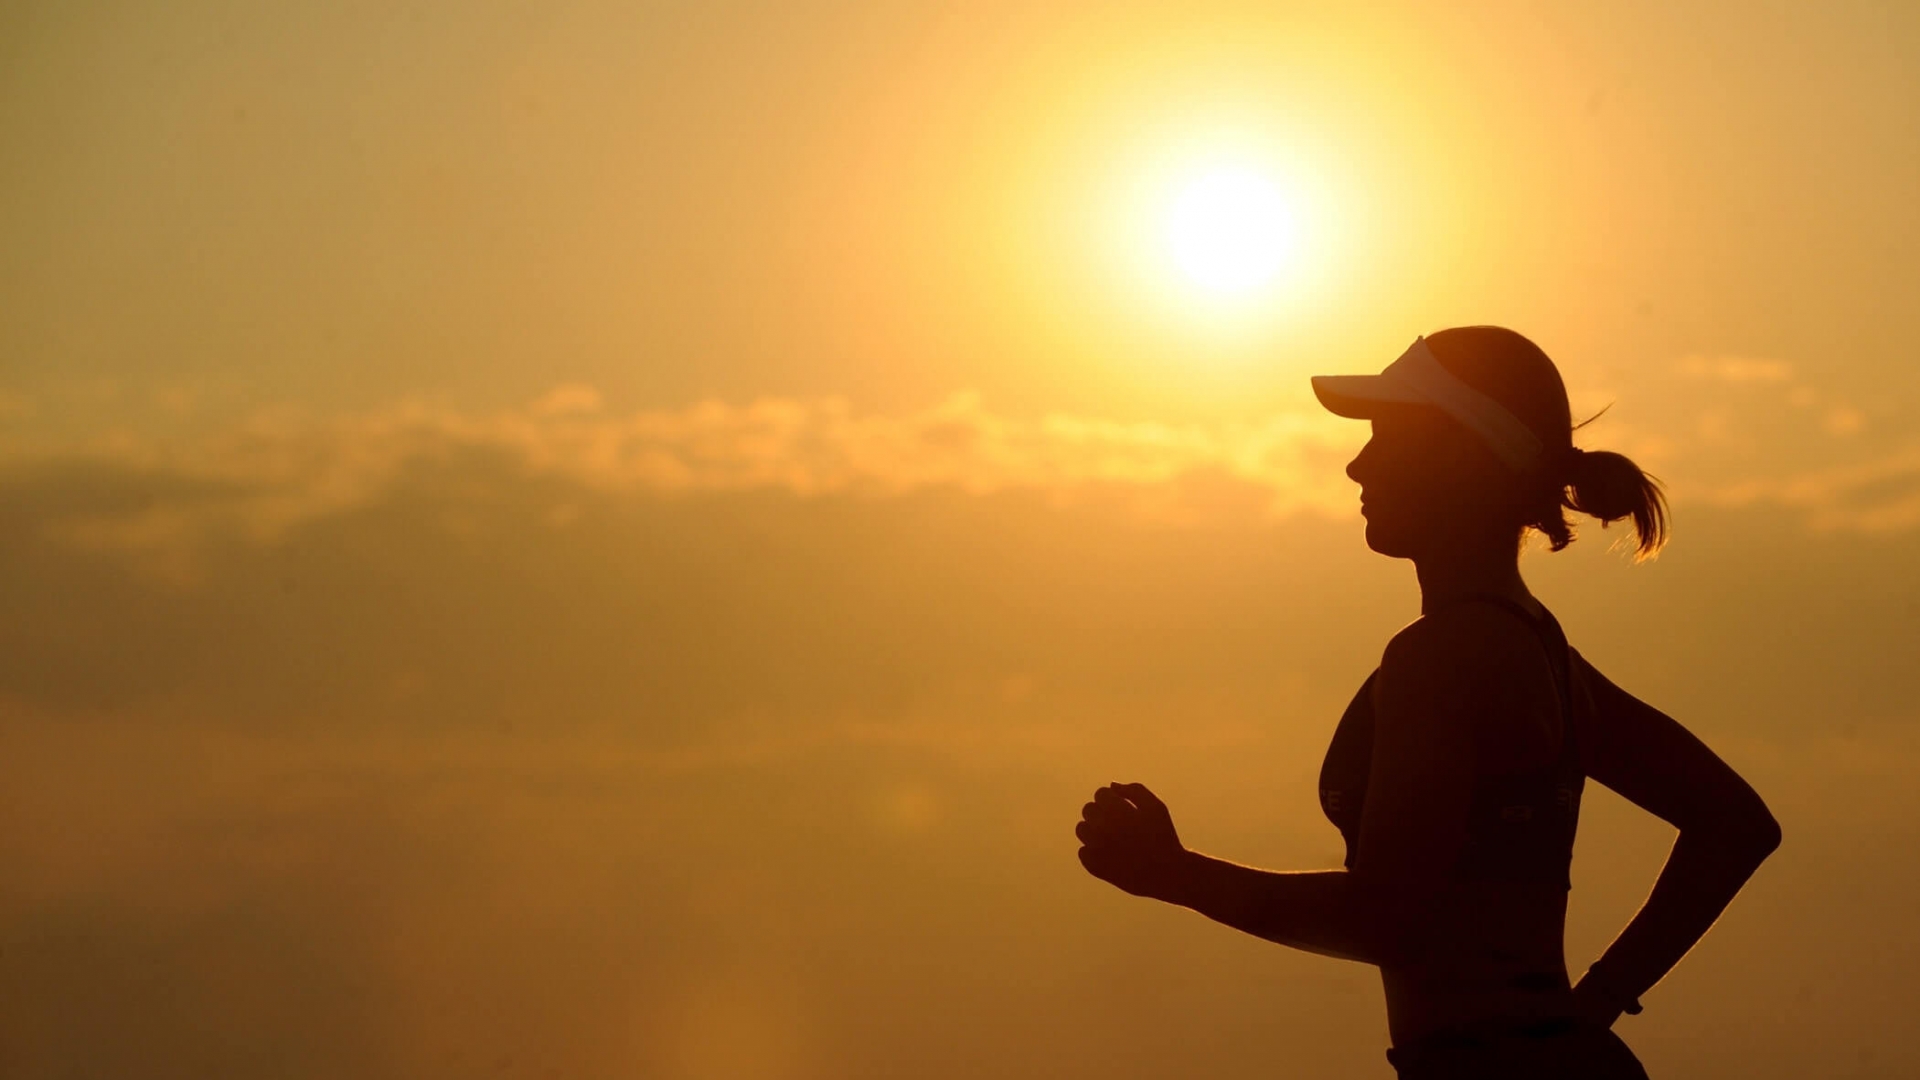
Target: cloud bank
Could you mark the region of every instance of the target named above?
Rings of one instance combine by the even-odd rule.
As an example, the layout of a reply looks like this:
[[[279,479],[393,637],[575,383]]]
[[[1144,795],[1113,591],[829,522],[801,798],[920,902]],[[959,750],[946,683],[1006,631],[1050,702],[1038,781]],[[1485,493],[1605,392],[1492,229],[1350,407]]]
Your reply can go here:
[[[975,495],[1027,490],[1066,500],[1093,488],[1128,491],[1140,512],[1165,521],[1198,520],[1219,509],[1194,496],[1195,488],[1235,488],[1234,511],[1276,521],[1299,513],[1341,518],[1353,513],[1354,493],[1342,467],[1365,438],[1365,426],[1314,411],[1280,411],[1257,419],[1178,424],[1055,413],[1025,419],[995,412],[977,394],[961,392],[927,408],[894,413],[860,412],[843,398],[764,398],[742,404],[708,401],[681,408],[611,413],[593,387],[567,383],[518,408],[484,414],[414,401],[326,417],[266,409],[225,427],[142,432],[128,427],[63,445],[0,437],[0,466],[11,486],[62,487],[64,477],[107,469],[121,478],[119,498],[43,499],[40,526],[49,536],[92,549],[177,553],[214,534],[269,542],[294,525],[367,506],[412,470],[485,457],[521,476],[558,479],[604,494],[660,499],[723,492],[774,492],[796,497],[889,498],[937,488]],[[1582,430],[1581,443],[1623,449],[1663,478],[1675,503],[1788,510],[1814,529],[1889,532],[1920,527],[1920,440],[1906,439],[1800,380],[1786,363],[1745,358],[1689,357],[1638,381],[1619,395],[1637,410]],[[572,511],[557,504],[553,523],[564,524]]]
[[[995,414],[974,394],[957,394],[927,409],[897,414],[860,414],[843,399],[762,399],[739,406],[711,400],[682,409],[606,415],[593,388],[566,384],[520,409],[482,415],[412,402],[323,420],[265,411],[227,430],[164,437],[120,432],[82,444],[29,450],[15,445],[4,456],[14,479],[76,469],[111,469],[143,478],[143,494],[114,502],[57,506],[45,525],[63,538],[93,548],[153,549],[221,531],[269,541],[295,524],[365,506],[412,469],[463,458],[492,457],[524,476],[555,477],[599,492],[661,497],[720,492],[769,491],[805,498],[834,495],[881,498],[940,488],[978,495],[1025,489],[1069,496],[1076,488],[1117,487],[1142,493],[1141,508],[1175,518],[1181,509],[1158,490],[1201,475],[1247,484],[1259,493],[1266,515],[1349,513],[1353,493],[1340,467],[1364,433],[1327,415],[1281,414],[1256,422],[1197,425],[1124,422],[1059,413],[1023,420]]]

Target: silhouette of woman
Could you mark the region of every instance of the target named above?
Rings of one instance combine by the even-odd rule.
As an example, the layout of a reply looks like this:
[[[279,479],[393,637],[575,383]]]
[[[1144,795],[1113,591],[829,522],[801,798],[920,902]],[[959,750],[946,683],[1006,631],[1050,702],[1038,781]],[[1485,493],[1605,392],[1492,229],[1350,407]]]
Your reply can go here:
[[[1565,510],[1634,523],[1641,559],[1657,553],[1667,534],[1661,489],[1624,455],[1574,449],[1567,393],[1553,362],[1529,339],[1500,327],[1464,327],[1421,338],[1380,375],[1315,377],[1314,392],[1333,413],[1372,421],[1372,438],[1346,469],[1360,485],[1366,540],[1375,552],[1413,561],[1421,591],[1421,617],[1397,633],[1340,720],[1321,770],[1321,807],[1346,839],[1345,869],[1297,872],[1262,871],[1193,852],[1182,846],[1165,805],[1142,784],[1112,784],[1097,791],[1076,828],[1085,869],[1127,892],[1181,905],[1269,941],[1380,967],[1392,1045],[1386,1056],[1404,1080],[1613,1080],[1647,1075],[1611,1026],[1694,945],[1779,841],[1780,829],[1760,798],[1735,772],[1677,722],[1616,686],[1569,646],[1554,618],[1526,589],[1517,562],[1527,529],[1543,532],[1556,552],[1572,539]],[[1575,986],[1565,970],[1563,936],[1572,848],[1584,778],[1591,777],[1680,830],[1646,904]]]

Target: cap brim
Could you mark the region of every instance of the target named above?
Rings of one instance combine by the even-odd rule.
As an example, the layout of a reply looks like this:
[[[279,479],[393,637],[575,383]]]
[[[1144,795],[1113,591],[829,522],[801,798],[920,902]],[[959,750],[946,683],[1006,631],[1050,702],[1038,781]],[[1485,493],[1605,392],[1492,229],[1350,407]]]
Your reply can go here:
[[[1358,419],[1370,419],[1392,410],[1394,406],[1433,404],[1428,397],[1400,380],[1382,374],[1314,376],[1310,380],[1314,393],[1322,405],[1336,415]]]

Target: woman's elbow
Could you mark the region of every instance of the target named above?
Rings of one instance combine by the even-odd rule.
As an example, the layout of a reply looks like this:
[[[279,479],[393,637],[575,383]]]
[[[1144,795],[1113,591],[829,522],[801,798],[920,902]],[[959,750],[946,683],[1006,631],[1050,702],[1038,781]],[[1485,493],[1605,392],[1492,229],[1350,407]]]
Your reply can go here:
[[[1779,847],[1782,839],[1781,825],[1767,808],[1757,800],[1741,814],[1720,819],[1709,828],[1705,837],[1716,851],[1731,859],[1757,866]]]
[[[1764,859],[1779,847],[1782,839],[1782,830],[1776,818],[1763,807],[1753,828],[1752,843],[1758,858]]]
[[[1779,847],[1782,839],[1782,830],[1778,821],[1758,795],[1754,794],[1745,814],[1741,818],[1740,832],[1743,845],[1757,861],[1764,859]]]

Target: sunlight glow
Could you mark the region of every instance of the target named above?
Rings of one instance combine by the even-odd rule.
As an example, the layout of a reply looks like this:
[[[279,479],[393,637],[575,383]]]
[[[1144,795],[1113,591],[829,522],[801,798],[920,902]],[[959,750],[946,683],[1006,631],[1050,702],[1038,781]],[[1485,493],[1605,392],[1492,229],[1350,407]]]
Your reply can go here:
[[[1296,216],[1278,187],[1261,173],[1245,168],[1219,168],[1196,177],[1178,192],[1166,217],[1165,238],[1174,262],[1189,281],[1207,293],[1224,298],[1244,296],[1270,283],[1295,255],[1298,244]]]
[[[1102,148],[1096,176],[1063,177],[1054,215],[1091,227],[1086,251],[1109,309],[1100,325],[1114,329],[1120,351],[1136,352],[1142,364],[1163,365],[1173,356],[1184,380],[1230,380],[1272,363],[1276,348],[1293,349],[1350,318],[1355,264],[1377,261],[1367,230],[1353,228],[1358,201],[1378,199],[1338,151],[1312,131],[1296,130],[1270,115],[1170,110],[1162,122],[1129,131],[1127,139]],[[1086,210],[1072,202],[1095,197]]]

